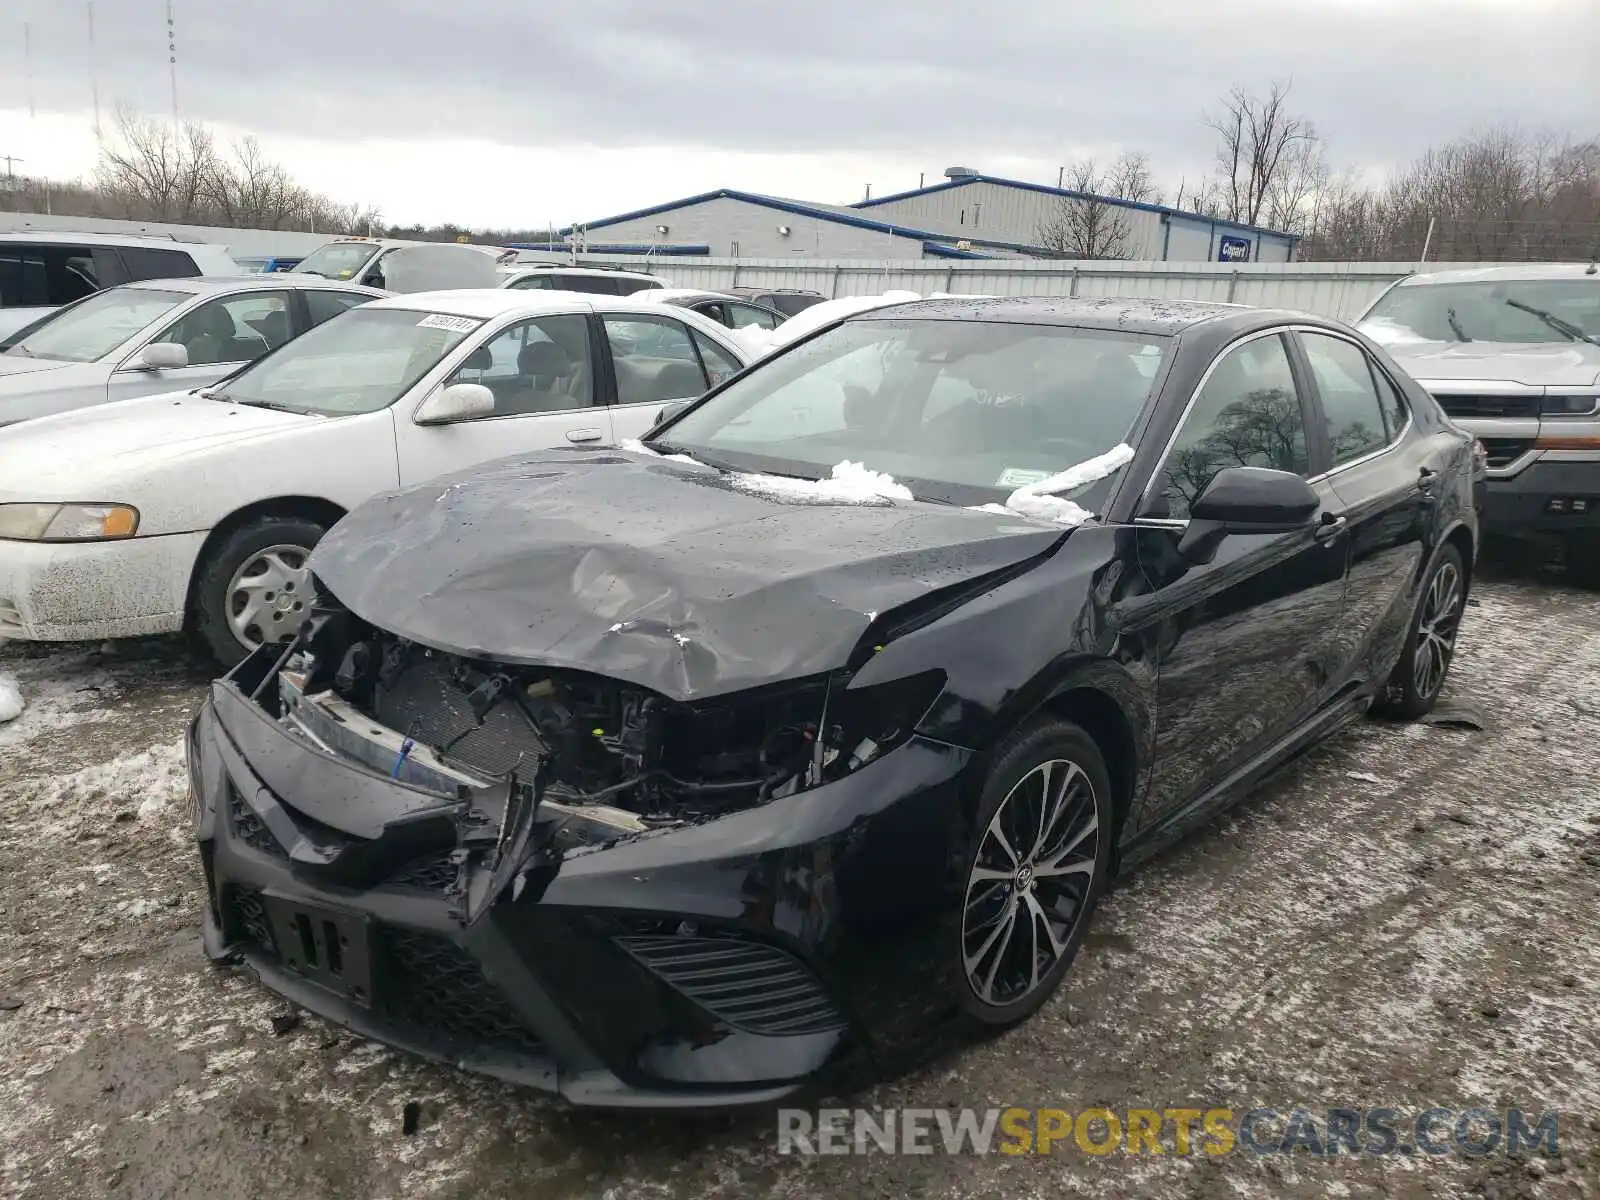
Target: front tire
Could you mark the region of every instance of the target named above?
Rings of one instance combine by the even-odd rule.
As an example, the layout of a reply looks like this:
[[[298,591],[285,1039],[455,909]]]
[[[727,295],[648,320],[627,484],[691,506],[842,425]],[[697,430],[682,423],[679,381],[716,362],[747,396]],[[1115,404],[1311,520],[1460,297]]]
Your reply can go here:
[[[1461,553],[1454,545],[1444,544],[1424,580],[1401,655],[1374,710],[1379,715],[1411,721],[1429,713],[1436,705],[1451,664],[1466,597],[1466,577]]]
[[[213,548],[199,568],[192,600],[191,627],[200,647],[225,668],[231,668],[264,643],[290,640],[309,615],[313,593],[305,562],[325,531],[322,525],[300,517],[263,516],[241,525]]]
[[[1109,775],[1097,744],[1079,727],[1063,720],[1047,720],[1025,728],[1000,746],[986,778],[973,827],[973,840],[965,857],[961,907],[956,924],[956,998],[963,1011],[986,1027],[1007,1027],[1026,1019],[1042,1006],[1059,985],[1075,957],[1109,872],[1114,822]]]

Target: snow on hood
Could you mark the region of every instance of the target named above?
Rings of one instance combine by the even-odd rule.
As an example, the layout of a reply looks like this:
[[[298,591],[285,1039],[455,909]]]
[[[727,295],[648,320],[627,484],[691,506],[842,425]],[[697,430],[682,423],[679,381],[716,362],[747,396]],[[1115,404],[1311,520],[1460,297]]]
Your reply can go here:
[[[167,394],[96,406],[25,422],[0,431],[0,497],[32,501],[79,500],[132,475],[146,476],[207,451],[295,425],[322,419],[210,399],[189,392]]]
[[[1098,456],[1015,490],[1004,503],[980,506],[978,510],[1007,515],[1020,515],[1075,527],[1092,518],[1094,514],[1072,501],[1053,493],[1070,491],[1107,477],[1133,459],[1132,447],[1123,443]]]
[[[774,499],[804,503],[878,505],[888,502],[915,500],[911,491],[888,474],[871,470],[861,463],[844,461],[834,465],[828,478],[816,480],[756,473],[733,473],[729,475],[730,485],[737,490]],[[698,465],[698,460],[683,454],[662,455],[637,439],[626,439],[618,446],[622,451]]]

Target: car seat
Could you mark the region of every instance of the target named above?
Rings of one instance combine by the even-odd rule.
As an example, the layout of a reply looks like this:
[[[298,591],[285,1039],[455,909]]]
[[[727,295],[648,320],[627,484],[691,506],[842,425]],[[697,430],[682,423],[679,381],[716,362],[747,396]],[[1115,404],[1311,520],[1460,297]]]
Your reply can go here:
[[[518,378],[497,403],[497,411],[509,414],[558,411],[575,406],[574,398],[565,385],[577,366],[561,347],[551,340],[526,344],[518,353]]]

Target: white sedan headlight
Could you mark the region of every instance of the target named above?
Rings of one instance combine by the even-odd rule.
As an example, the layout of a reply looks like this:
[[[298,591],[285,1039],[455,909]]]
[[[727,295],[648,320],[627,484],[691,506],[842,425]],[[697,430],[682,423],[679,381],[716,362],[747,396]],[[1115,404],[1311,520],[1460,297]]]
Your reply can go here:
[[[132,537],[137,530],[139,517],[136,509],[128,505],[108,504],[0,503],[0,540],[57,542],[112,540]]]

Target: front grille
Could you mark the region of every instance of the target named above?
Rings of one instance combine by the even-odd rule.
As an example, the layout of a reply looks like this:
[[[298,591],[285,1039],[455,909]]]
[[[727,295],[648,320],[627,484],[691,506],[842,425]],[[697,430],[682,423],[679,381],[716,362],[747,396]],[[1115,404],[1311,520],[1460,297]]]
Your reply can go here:
[[[1542,398],[1537,394],[1504,396],[1470,394],[1436,394],[1435,399],[1451,418],[1539,418]]]
[[[525,1026],[498,989],[485,977],[475,960],[463,949],[442,937],[387,927],[381,934],[389,969],[378,996],[386,1013],[398,1022],[466,1043],[495,1043],[532,1055],[542,1055],[543,1045]]]
[[[1534,445],[1533,439],[1483,437],[1478,439],[1484,445],[1487,456],[1487,464],[1492,470],[1505,467],[1530,451]]]
[[[401,867],[399,871],[387,880],[388,885],[405,887],[432,892],[443,892],[456,881],[459,873],[457,865],[450,860],[450,851],[443,851],[415,859]]]
[[[242,795],[230,779],[227,784],[229,820],[234,836],[252,849],[282,859],[288,859],[288,854],[255,813],[246,805]]]
[[[449,663],[438,656],[420,655],[408,664],[392,684],[379,690],[371,713],[378,721],[462,765],[492,776],[503,776],[523,763],[535,764],[545,750],[532,727],[515,704],[504,701],[489,710],[480,726],[464,692],[451,681]]]
[[[801,962],[775,947],[734,937],[624,936],[615,941],[664,981],[736,1029],[769,1036],[811,1034],[839,1029],[846,1023],[818,981]]]
[[[257,949],[276,955],[276,949],[272,935],[270,922],[259,894],[253,891],[238,890],[233,893],[232,905],[235,921],[244,938]]]

